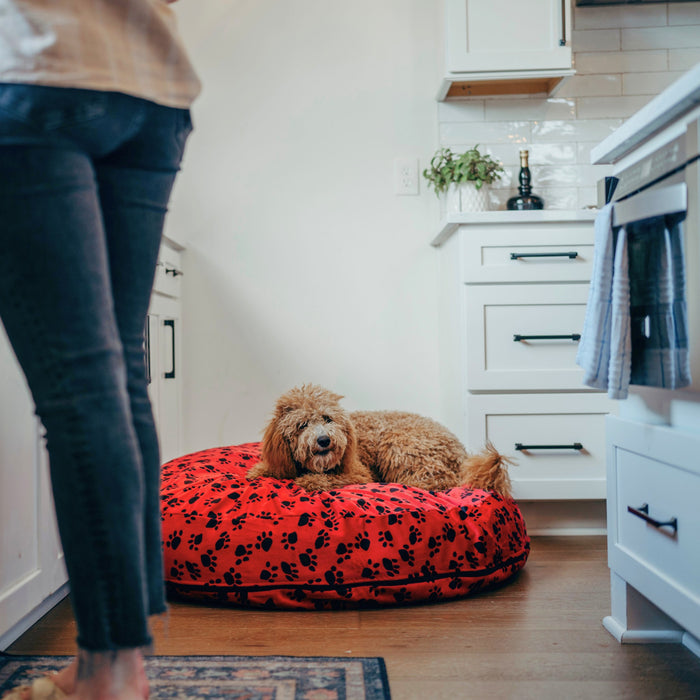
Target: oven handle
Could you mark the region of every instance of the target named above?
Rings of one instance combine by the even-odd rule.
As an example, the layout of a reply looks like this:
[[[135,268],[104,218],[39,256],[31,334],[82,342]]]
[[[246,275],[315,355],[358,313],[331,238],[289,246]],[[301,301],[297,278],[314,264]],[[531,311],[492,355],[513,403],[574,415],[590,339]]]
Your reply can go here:
[[[679,212],[685,212],[687,208],[687,184],[682,182],[657,189],[650,189],[614,204],[613,215],[613,226],[622,226],[637,221]]]

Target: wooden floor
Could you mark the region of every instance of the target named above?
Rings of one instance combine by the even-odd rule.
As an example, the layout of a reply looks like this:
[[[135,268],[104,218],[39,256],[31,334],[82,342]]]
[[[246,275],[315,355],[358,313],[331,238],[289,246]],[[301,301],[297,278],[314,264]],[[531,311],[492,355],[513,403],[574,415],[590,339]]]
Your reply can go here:
[[[463,698],[586,699],[680,700],[700,698],[700,660],[680,645],[619,645],[602,627],[601,620],[609,611],[609,582],[604,537],[533,538],[531,558],[518,578],[502,589],[476,597],[442,604],[366,611],[314,612],[259,611],[172,604],[168,619],[156,622],[156,653],[166,655],[211,655],[382,656],[386,661],[393,700],[454,700]],[[75,627],[68,604],[65,600],[10,647],[9,652],[27,654],[73,654]]]

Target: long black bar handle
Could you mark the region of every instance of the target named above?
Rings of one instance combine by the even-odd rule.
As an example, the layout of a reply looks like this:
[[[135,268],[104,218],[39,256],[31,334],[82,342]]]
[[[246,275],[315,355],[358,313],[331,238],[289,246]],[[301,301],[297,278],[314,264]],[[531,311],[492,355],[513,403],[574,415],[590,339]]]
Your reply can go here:
[[[578,252],[574,251],[567,251],[563,252],[535,253],[524,253],[510,252],[510,260],[516,260],[522,258],[534,258],[557,257],[566,257],[570,259],[574,259],[578,257]]]
[[[151,345],[150,322],[150,316],[147,314],[145,326],[144,344],[146,371],[147,384],[150,385],[152,381],[151,369]]]
[[[565,0],[561,0],[561,24],[562,22],[561,31],[561,36],[559,40],[559,45],[563,47],[567,45],[566,22],[566,11]]]
[[[176,376],[175,341],[175,319],[163,319],[163,325],[171,328],[171,332],[172,364],[172,369],[163,375],[165,379],[174,379]]]
[[[575,442],[571,444],[531,444],[515,443],[515,450],[521,451],[530,450],[559,450],[570,449],[579,451],[583,449],[583,444],[579,442]]]
[[[674,534],[678,531],[678,522],[676,516],[666,521],[660,521],[649,516],[649,505],[645,503],[638,508],[630,506],[627,507],[628,512],[650,524],[657,529],[664,527],[669,527],[673,529]]]
[[[513,339],[516,342],[527,340],[566,340],[579,341],[582,335],[575,333],[566,335],[526,335],[514,334]]]

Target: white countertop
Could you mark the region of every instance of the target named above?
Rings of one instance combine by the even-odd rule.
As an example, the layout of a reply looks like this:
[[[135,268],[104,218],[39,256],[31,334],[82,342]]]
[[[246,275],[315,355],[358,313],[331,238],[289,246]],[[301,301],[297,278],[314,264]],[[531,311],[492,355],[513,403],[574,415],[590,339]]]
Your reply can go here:
[[[520,224],[548,222],[593,221],[597,213],[597,209],[565,210],[545,209],[543,210],[519,211],[504,210],[481,212],[448,214],[442,221],[438,233],[430,243],[434,246],[439,246],[443,243],[461,226],[492,224]]]
[[[700,105],[700,63],[686,73],[631,117],[591,151],[591,164],[607,164],[616,163],[628,153],[680,117]]]

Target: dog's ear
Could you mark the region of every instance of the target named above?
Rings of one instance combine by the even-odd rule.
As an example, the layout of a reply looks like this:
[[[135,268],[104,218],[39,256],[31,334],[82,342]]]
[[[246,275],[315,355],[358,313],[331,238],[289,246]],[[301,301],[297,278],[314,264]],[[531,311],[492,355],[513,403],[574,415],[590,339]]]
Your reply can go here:
[[[347,443],[341,462],[341,469],[342,473],[356,472],[356,465],[358,461],[357,450],[357,439],[355,427],[352,421],[348,420],[345,429],[347,439]]]
[[[263,436],[261,448],[261,457],[267,468],[266,473],[270,476],[280,479],[293,479],[297,477],[297,472],[294,460],[289,446],[284,439],[277,427],[277,420],[273,419],[268,425]]]

